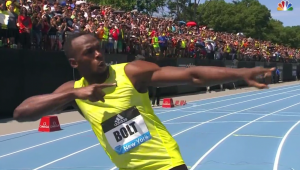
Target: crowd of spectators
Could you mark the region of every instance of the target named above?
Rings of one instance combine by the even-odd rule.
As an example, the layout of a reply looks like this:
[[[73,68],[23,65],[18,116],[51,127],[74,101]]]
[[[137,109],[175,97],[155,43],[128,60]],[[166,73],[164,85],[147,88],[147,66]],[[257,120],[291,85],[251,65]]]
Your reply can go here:
[[[245,37],[242,33],[236,34],[217,32],[204,26],[199,26],[194,22],[188,24],[182,21],[175,21],[171,19],[153,17],[134,11],[122,11],[113,9],[109,6],[101,6],[83,1],[69,0],[71,1],[57,1],[53,2],[49,0],[21,0],[18,2],[15,0],[0,0],[0,24],[1,28],[0,33],[0,46],[3,48],[18,48],[31,49],[54,50],[63,50],[63,44],[70,34],[84,31],[93,35],[98,38],[102,48],[108,53],[123,53],[140,54],[146,57],[194,57],[223,60],[222,59],[233,60],[231,59],[283,62],[293,62],[300,57],[298,50],[264,41],[257,40]]]

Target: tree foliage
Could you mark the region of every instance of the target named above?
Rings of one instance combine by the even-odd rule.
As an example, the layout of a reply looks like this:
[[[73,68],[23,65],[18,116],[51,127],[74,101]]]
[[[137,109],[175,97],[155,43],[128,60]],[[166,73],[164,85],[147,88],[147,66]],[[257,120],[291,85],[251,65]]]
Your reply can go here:
[[[216,30],[214,31],[237,33],[242,32],[249,37],[264,40],[268,40],[278,44],[281,44],[295,48],[300,48],[300,26],[284,27],[282,22],[272,19],[270,11],[266,6],[261,4],[258,0],[236,0],[232,3],[228,3],[223,0],[207,0],[205,3],[198,5],[199,0],[139,0],[139,4],[138,8],[143,11],[151,15],[159,10],[167,7],[169,12],[167,16],[173,16],[176,20],[191,21],[195,21],[200,25],[205,25]],[[110,5],[126,10],[131,10],[137,6],[137,0],[101,0],[101,4]]]
[[[108,5],[113,7],[117,9],[124,10],[131,10],[136,7],[135,6],[137,1],[135,0],[87,0],[101,5]]]
[[[268,40],[278,44],[282,44],[291,47],[296,48],[300,48],[300,26],[284,27],[282,22],[272,19],[270,11],[267,7],[263,5],[257,0],[247,0],[235,1],[235,3],[227,3],[223,0],[210,0],[212,1],[207,1],[199,6],[197,10],[201,14],[197,22],[201,25],[206,25],[216,31],[237,33],[242,32],[249,37],[264,40]]]

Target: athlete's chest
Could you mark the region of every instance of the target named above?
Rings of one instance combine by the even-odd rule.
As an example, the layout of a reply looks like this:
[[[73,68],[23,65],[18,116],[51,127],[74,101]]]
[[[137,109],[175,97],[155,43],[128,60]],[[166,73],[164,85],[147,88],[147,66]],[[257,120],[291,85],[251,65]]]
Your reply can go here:
[[[102,90],[105,94],[104,98],[105,102],[99,101],[95,102],[91,102],[87,100],[76,100],[77,105],[86,118],[92,123],[98,124],[103,122],[115,115],[133,106],[143,106],[142,96],[134,88],[130,81],[124,76],[120,75],[112,78],[105,83],[117,83],[117,87],[112,87],[106,88]]]
[[[102,138],[105,136],[107,142],[115,152],[119,154],[123,154],[151,139],[151,136],[149,131],[147,125],[148,118],[143,116],[149,112],[145,106],[145,94],[141,94],[137,92],[132,84],[126,76],[119,75],[116,77],[106,82],[107,83],[117,83],[117,87],[103,89],[105,102],[97,101],[99,102],[91,102],[87,100],[76,100],[77,105],[85,117],[91,124],[96,134]]]
[[[99,101],[95,102],[91,102],[87,100],[83,101],[84,100],[76,100],[76,102],[79,108],[84,115],[91,123],[95,123],[98,124],[103,122],[112,117],[133,106],[139,106],[143,105],[142,101],[139,95],[134,95],[131,88],[124,88],[118,89],[118,87],[117,87],[114,92],[110,93],[108,88],[104,93],[106,94],[104,97],[105,102]]]

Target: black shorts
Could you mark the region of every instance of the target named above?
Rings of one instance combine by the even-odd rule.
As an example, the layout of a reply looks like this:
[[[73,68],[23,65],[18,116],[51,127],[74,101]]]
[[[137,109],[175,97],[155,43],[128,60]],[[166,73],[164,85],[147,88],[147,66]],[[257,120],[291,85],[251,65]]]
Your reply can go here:
[[[19,32],[19,30],[17,29],[8,29],[7,32],[7,38],[13,38],[11,37],[18,38]]]
[[[171,169],[169,170],[188,170],[187,166],[184,164],[179,166],[178,166]]]
[[[161,52],[165,52],[167,50],[167,46],[160,46],[160,50]]]
[[[2,37],[3,38],[7,38],[8,36],[7,37],[8,31],[7,29],[0,29],[0,39]]]

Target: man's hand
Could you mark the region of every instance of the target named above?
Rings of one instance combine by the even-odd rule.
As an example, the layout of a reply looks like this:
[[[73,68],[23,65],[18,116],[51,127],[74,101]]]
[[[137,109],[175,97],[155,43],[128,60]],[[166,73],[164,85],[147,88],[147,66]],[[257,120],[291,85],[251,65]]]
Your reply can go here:
[[[86,87],[76,89],[75,91],[75,95],[77,99],[79,99],[88,100],[92,102],[96,102],[100,100],[100,101],[104,102],[104,99],[105,93],[101,90],[108,87],[112,87],[116,86],[116,83],[112,83],[114,84],[93,84]]]
[[[268,77],[272,76],[272,72],[276,69],[274,68],[268,69],[260,67],[256,67],[254,68],[244,69],[242,75],[243,79],[247,82],[249,86],[252,86],[261,89],[268,88],[268,85],[259,83],[256,81],[256,77],[260,75],[263,75],[265,78]]]

